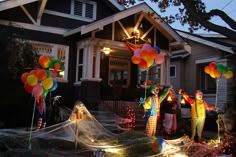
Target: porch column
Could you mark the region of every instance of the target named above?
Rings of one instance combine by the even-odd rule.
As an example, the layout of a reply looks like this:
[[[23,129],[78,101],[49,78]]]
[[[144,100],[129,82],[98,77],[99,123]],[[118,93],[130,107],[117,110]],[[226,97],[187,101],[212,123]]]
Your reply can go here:
[[[95,77],[96,79],[100,79],[100,62],[101,54],[100,56],[101,51],[100,53],[100,47],[98,47],[100,46],[96,47],[96,53],[95,57],[96,55],[95,66]]]
[[[88,56],[87,60],[87,64],[86,62],[87,66],[87,77],[85,78],[90,79],[92,78],[93,66],[93,52],[94,50],[93,45],[88,45],[87,54],[88,52],[87,58]]]
[[[161,71],[160,84],[163,85],[170,85],[170,62],[169,51],[164,52],[160,53],[163,54],[165,58],[164,62],[161,64]]]

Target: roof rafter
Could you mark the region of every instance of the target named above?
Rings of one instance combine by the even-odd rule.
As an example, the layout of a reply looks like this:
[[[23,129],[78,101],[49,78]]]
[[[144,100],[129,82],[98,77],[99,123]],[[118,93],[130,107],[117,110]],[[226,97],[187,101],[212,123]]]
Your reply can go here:
[[[37,18],[37,24],[40,24],[41,22],[41,18],[45,9],[47,1],[48,0],[40,0],[39,3],[39,8]]]
[[[0,12],[1,11],[9,9],[23,5],[37,1],[39,0],[7,0],[9,1],[1,2],[0,8]]]

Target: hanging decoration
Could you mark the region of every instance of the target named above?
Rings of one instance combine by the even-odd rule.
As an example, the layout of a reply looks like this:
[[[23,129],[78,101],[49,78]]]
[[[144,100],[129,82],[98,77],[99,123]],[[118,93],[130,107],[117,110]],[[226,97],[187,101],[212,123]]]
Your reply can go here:
[[[31,94],[35,97],[34,107],[32,117],[31,126],[31,130],[29,140],[29,149],[31,149],[31,135],[33,128],[33,123],[36,105],[37,101],[39,98],[43,100],[44,101],[48,93],[54,91],[57,87],[57,83],[55,79],[57,76],[57,72],[62,71],[64,71],[64,66],[61,60],[57,59],[51,59],[47,56],[45,55],[41,55],[43,56],[40,56],[38,61],[41,67],[34,69],[29,72],[26,72],[21,75],[21,81],[23,82],[25,91]],[[41,110],[46,107],[44,103],[42,103],[37,103],[37,108]]]

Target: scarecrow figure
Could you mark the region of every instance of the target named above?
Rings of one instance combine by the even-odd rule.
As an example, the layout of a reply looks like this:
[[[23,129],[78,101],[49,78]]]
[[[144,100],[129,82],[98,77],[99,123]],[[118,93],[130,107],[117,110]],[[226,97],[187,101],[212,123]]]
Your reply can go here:
[[[76,101],[74,105],[73,110],[71,114],[69,119],[72,121],[75,121],[76,122],[75,131],[75,150],[77,150],[78,140],[79,124],[80,120],[84,119],[85,109],[86,111],[84,104],[80,101]]]
[[[202,133],[204,126],[206,115],[205,110],[209,110],[210,111],[215,110],[215,106],[208,106],[207,102],[203,100],[203,93],[199,90],[194,91],[195,99],[190,98],[188,94],[186,93],[181,89],[180,88],[179,92],[182,96],[191,106],[191,129],[192,131],[191,140],[194,141],[194,138],[196,133],[196,129],[197,129],[198,141],[200,143],[202,143]]]
[[[35,117],[37,121],[37,125],[36,129],[38,129],[45,128],[46,126],[46,108],[44,100],[44,97],[43,96],[40,96],[36,97],[36,100],[37,104],[35,110],[36,117],[35,115]]]
[[[151,94],[153,94],[154,95],[148,97],[146,101],[142,104],[144,108],[145,112],[144,118],[145,132],[146,132],[148,136],[156,136],[157,123],[160,117],[160,104],[165,98],[168,94],[169,93],[169,89],[164,91],[160,96],[158,94],[160,90],[156,85],[151,85],[150,89],[149,90]]]

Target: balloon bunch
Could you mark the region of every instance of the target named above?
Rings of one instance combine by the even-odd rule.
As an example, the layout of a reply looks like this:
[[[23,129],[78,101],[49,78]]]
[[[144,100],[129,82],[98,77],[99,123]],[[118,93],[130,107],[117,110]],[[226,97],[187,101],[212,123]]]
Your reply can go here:
[[[142,48],[136,48],[132,57],[131,58],[131,59],[134,64],[138,64],[140,69],[146,70],[153,65],[154,61],[155,61],[156,64],[162,64],[164,61],[164,55],[160,54],[160,48],[156,46],[157,47],[152,47],[151,45],[146,43],[146,44],[143,45]]]
[[[216,64],[215,62],[211,62],[209,65],[204,68],[204,72],[207,74],[208,74],[213,78],[218,78],[222,76],[223,76],[227,79],[228,79],[232,78],[235,71],[235,69],[231,67],[228,67],[222,64]]]
[[[24,88],[28,93],[32,93],[35,97],[44,96],[46,96],[48,92],[54,91],[57,87],[57,83],[55,79],[57,76],[57,72],[61,70],[62,71],[64,70],[64,66],[63,66],[61,61],[57,59],[51,59],[47,56],[43,55],[39,57],[39,63],[42,68],[37,68],[28,72],[23,73],[21,76],[21,80],[24,84]]]

